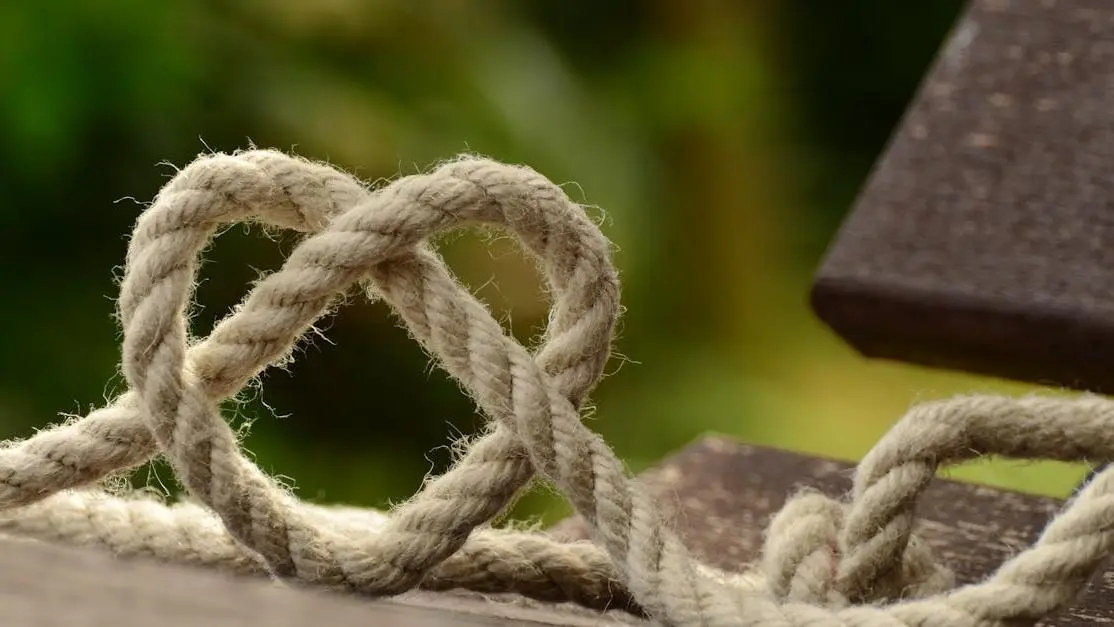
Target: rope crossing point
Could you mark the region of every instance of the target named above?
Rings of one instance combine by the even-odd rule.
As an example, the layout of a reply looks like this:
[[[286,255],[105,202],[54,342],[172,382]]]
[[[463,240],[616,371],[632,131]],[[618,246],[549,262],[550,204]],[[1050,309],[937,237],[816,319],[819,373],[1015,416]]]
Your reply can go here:
[[[1114,545],[1114,473],[1099,473],[1048,526],[1037,543],[980,583],[961,587],[912,532],[914,505],[941,465],[988,454],[1067,460],[1110,457],[1114,447],[1114,402],[1099,398],[963,397],[916,406],[861,460],[849,498],[840,502],[810,491],[792,498],[770,524],[762,558],[746,577],[732,576],[700,563],[673,534],[646,490],[629,476],[608,445],[580,422],[580,407],[602,374],[619,310],[619,284],[608,242],[579,206],[535,171],[466,156],[375,190],[330,167],[268,150],[202,156],[173,177],[139,219],[129,245],[118,307],[123,332],[123,369],[130,389],[105,409],[0,448],[0,531],[248,573],[380,596],[421,588],[511,592],[546,601],[570,601],[595,609],[627,607],[666,625],[860,627],[1014,625],[1037,619],[1070,603]],[[358,509],[320,507],[301,502],[246,458],[218,407],[269,365],[288,358],[293,346],[353,283],[388,303],[414,336],[469,393],[491,423],[452,469],[388,515]],[[456,281],[426,240],[470,222],[500,226],[537,259],[554,302],[543,344],[532,353],[507,336],[486,308]],[[188,338],[187,310],[197,279],[198,256],[221,227],[243,220],[306,234],[280,270],[259,281],[238,308],[201,341]],[[539,534],[496,530],[483,526],[505,509],[536,473],[551,481],[587,521],[593,542],[562,544]],[[138,465],[164,455],[195,502],[170,505],[137,496],[121,497],[90,487],[109,475]]]

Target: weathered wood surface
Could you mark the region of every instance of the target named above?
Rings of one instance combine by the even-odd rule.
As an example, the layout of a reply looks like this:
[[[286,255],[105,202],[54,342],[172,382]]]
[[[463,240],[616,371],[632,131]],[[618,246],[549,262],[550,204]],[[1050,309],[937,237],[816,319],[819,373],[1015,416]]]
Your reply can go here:
[[[759,555],[763,532],[771,516],[777,512],[790,494],[803,487],[811,487],[836,497],[850,489],[853,464],[736,443],[726,438],[708,437],[668,459],[645,475],[649,485],[659,493],[663,505],[675,511],[675,526],[689,548],[707,563],[729,570],[740,570]],[[928,488],[919,505],[919,532],[934,549],[939,559],[955,571],[962,582],[975,582],[995,570],[1001,562],[1032,544],[1063,502],[1057,500],[939,479]],[[1038,623],[1043,626],[1076,627],[1114,621],[1114,570],[1097,576],[1078,604],[1069,611]],[[576,518],[558,524],[552,531],[563,539],[586,538],[582,523]]]
[[[336,596],[280,588],[260,580],[235,580],[218,574],[136,561],[116,561],[98,552],[60,548],[37,543],[6,540],[0,543],[0,624],[12,627],[151,627],[247,627],[257,625],[273,627],[304,627],[321,624],[337,627],[375,625],[385,627],[427,627],[444,624],[444,612],[382,603],[374,604]],[[453,616],[451,624],[469,626],[517,624],[461,614]]]
[[[1110,175],[1114,143],[1114,4],[1106,0],[972,0],[936,61],[822,265],[812,295],[813,307],[821,318],[865,355],[1104,392],[1114,391],[1114,369],[1109,368],[1109,355],[1114,354],[1114,176]]]
[[[532,625],[588,626],[638,623],[626,613],[601,616],[589,612],[507,600],[491,601],[465,595],[421,593],[393,601],[374,602],[352,597],[280,587],[261,580],[235,579],[212,572],[134,561],[116,561],[103,554],[15,541],[0,542],[0,623],[8,627],[145,627],[156,624],[166,627],[248,627],[256,625],[303,627],[319,624],[333,626],[422,627]],[[676,526],[691,549],[706,561],[726,569],[741,569],[758,555],[762,530],[790,493],[806,485],[836,496],[850,487],[850,464],[738,444],[724,438],[702,439],[644,475],[648,483],[676,513]],[[965,582],[987,575],[1004,559],[1029,545],[1060,505],[1059,501],[938,480],[928,491],[921,505],[921,533]],[[1046,621],[1041,625],[1078,626],[1114,620],[1114,592],[1110,574],[1098,580],[1073,611]],[[559,537],[583,538],[583,527],[572,518],[550,531]]]
[[[454,595],[418,594],[394,601],[375,602],[348,596],[279,586],[260,579],[233,578],[219,573],[134,560],[115,560],[102,552],[72,549],[19,540],[0,540],[0,626],[15,627],[308,627],[319,624],[331,627],[498,627],[544,625],[591,626],[606,624],[590,614],[502,603],[496,604]]]

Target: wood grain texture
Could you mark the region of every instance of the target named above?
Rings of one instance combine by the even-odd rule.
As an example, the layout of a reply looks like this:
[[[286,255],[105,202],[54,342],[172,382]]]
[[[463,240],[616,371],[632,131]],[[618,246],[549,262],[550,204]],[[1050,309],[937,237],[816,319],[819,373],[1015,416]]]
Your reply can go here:
[[[543,626],[590,627],[638,622],[625,614],[606,616],[579,608],[543,605],[520,599],[476,595],[417,592],[387,601],[373,601],[352,596],[289,587],[261,579],[235,577],[215,572],[132,559],[119,560],[99,551],[73,549],[18,539],[0,538],[0,625],[7,627],[253,627],[308,627],[319,624],[334,627],[476,627]]]
[[[532,621],[527,613],[516,616],[499,616],[486,604],[465,601],[421,607],[421,597],[400,602],[376,602],[279,586],[262,580],[232,578],[217,573],[133,560],[115,560],[101,553],[15,540],[4,540],[0,542],[0,624],[9,627],[249,627],[307,627],[320,624],[335,627],[438,627],[442,626],[481,627],[555,624]]]
[[[257,579],[239,579],[218,573],[135,560],[116,560],[102,553],[14,540],[0,540],[0,625],[7,627],[194,627],[306,627],[319,624],[335,627],[413,627],[590,626],[646,624],[620,611],[603,615],[578,608],[551,606],[521,599],[450,593],[416,593],[385,602],[281,586]],[[851,464],[740,444],[724,438],[705,437],[642,476],[670,509],[681,537],[699,557],[722,568],[740,570],[758,556],[763,530],[789,494],[806,485],[835,496],[850,488]],[[963,581],[974,581],[992,571],[1004,559],[1029,545],[1061,504],[1055,500],[940,480],[932,484],[920,506],[920,532]],[[1114,571],[1097,578],[1075,609],[1040,623],[1045,626],[1080,626],[1114,621]],[[583,522],[574,517],[555,526],[549,533],[564,539],[585,539]]]
[[[688,547],[706,562],[727,570],[741,570],[760,555],[763,530],[791,493],[810,486],[834,497],[850,490],[853,464],[741,444],[726,438],[708,437],[695,443],[647,473],[645,479],[666,506],[672,505],[675,526]],[[975,582],[995,570],[1001,562],[1032,544],[1063,502],[1056,500],[939,479],[933,482],[920,503],[918,531],[934,549],[938,558],[954,570],[962,582]],[[1041,626],[1080,626],[1114,621],[1114,570],[1096,578],[1091,587],[1073,610],[1041,622]],[[582,520],[573,517],[556,525],[551,532],[563,539],[587,538]]]
[[[1110,174],[1114,145],[1114,5],[1108,0],[972,0],[941,52],[820,267],[811,299],[818,316],[865,355],[1102,392],[1114,392],[1114,374],[1107,357],[1114,352],[1114,178]]]

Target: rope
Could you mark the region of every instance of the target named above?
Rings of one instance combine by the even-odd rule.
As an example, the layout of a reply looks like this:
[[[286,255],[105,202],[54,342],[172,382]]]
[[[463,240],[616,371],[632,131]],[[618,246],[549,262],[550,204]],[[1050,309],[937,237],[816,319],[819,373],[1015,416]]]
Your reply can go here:
[[[771,522],[761,560],[744,575],[727,574],[698,562],[661,518],[657,504],[603,441],[580,422],[580,408],[602,374],[619,310],[619,285],[607,241],[578,205],[535,171],[470,157],[449,161],[428,174],[405,177],[373,191],[333,168],[268,150],[202,156],[174,176],[139,219],[130,242],[118,305],[128,391],[107,408],[0,448],[0,529],[12,534],[254,574],[375,596],[396,595],[416,587],[514,593],[545,601],[570,601],[599,610],[622,608],[670,625],[856,627],[1015,625],[1036,620],[1071,603],[1114,544],[1114,473],[1104,470],[1083,488],[1030,549],[1014,557],[981,583],[955,587],[953,576],[912,532],[916,502],[941,465],[985,455],[1071,460],[1108,458],[1114,447],[1114,403],[1094,396],[1073,399],[964,397],[915,406],[860,463],[849,499],[838,501],[810,491],[795,495]],[[320,507],[301,502],[246,458],[219,408],[265,368],[289,358],[293,345],[355,284],[392,307],[416,339],[470,394],[491,425],[452,468],[388,515],[356,509]],[[439,233],[476,223],[502,227],[538,261],[554,302],[543,343],[533,354],[506,335],[487,309],[456,281],[427,241]],[[260,280],[237,308],[204,339],[189,338],[187,312],[197,278],[198,256],[219,229],[244,220],[306,234],[280,270]],[[561,543],[540,534],[495,530],[485,525],[508,506],[536,473],[551,481],[587,521],[593,542]],[[113,496],[93,486],[108,475],[143,464],[157,454],[167,458],[192,500],[170,506],[140,495]]]

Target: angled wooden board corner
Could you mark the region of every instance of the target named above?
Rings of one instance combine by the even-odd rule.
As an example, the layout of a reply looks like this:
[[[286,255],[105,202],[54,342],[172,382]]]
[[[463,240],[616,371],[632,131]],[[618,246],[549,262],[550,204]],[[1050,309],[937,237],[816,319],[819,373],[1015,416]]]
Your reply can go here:
[[[931,69],[820,267],[811,300],[818,316],[864,355],[1094,391],[1114,392],[1114,375],[1107,358],[1114,350],[1114,179],[1109,172],[1114,150],[1114,5],[1104,0],[971,0]]]

